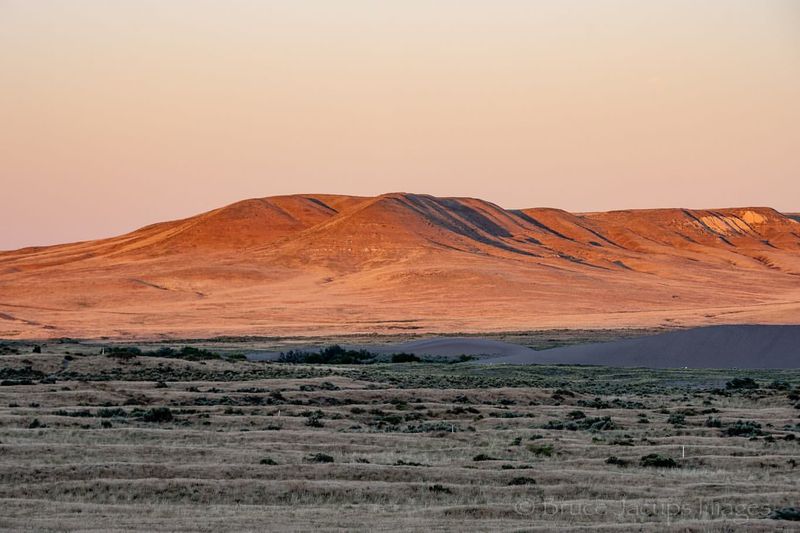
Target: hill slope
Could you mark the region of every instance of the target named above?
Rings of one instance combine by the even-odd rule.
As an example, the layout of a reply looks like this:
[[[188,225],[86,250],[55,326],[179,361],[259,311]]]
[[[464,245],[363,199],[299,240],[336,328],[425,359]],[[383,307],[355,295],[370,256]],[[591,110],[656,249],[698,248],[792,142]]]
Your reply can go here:
[[[167,336],[204,336],[220,334],[305,334],[397,331],[479,331],[579,326],[584,327],[691,325],[739,322],[793,323],[800,321],[800,223],[767,207],[707,210],[667,209],[578,214],[543,208],[508,210],[478,199],[394,193],[371,198],[329,195],[298,195],[246,200],[186,219],[155,224],[116,238],[0,253],[0,337]]]

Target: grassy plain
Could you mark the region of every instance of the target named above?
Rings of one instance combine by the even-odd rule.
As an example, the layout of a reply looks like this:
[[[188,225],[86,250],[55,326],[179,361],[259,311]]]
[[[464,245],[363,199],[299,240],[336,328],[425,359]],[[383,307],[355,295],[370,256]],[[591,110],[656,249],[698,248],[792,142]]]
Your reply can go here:
[[[800,504],[800,371],[660,370],[554,366],[496,367],[468,364],[422,363],[345,366],[311,366],[212,359],[195,361],[150,356],[112,357],[99,354],[96,346],[53,342],[36,354],[24,343],[6,344],[0,359],[0,528],[10,530],[143,530],[193,531],[322,530],[512,530],[753,531],[799,528],[800,523],[766,518],[771,511]]]

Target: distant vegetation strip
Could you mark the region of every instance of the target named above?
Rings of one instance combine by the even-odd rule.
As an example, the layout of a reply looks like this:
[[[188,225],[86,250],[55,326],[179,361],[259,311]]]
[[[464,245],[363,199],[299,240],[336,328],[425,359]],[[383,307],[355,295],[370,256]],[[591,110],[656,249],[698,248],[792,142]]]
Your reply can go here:
[[[130,359],[137,356],[146,356],[189,360],[194,361],[220,359],[231,360],[244,360],[245,356],[241,354],[226,354],[224,355],[201,348],[186,346],[179,349],[175,349],[170,347],[161,347],[156,350],[144,351],[137,347],[129,346],[113,346],[104,348],[103,349],[106,356],[124,359]]]
[[[442,358],[422,358],[414,354],[402,352],[389,355],[374,353],[364,349],[348,349],[335,344],[321,349],[317,352],[301,350],[291,350],[287,352],[282,352],[277,361],[282,363],[305,364],[371,364],[381,362],[402,363],[425,362],[442,362]],[[474,359],[469,356],[463,355],[451,362],[464,362]]]
[[[454,359],[438,357],[421,357],[411,353],[402,352],[390,354],[371,352],[365,349],[352,349],[343,347],[339,345],[333,345],[322,348],[318,351],[300,350],[292,350],[281,353],[276,362],[280,363],[297,364],[361,365],[379,363],[453,362],[466,362],[475,358],[464,355]],[[103,348],[105,356],[126,359],[130,359],[137,356],[157,357],[197,361],[218,359],[231,360],[245,360],[246,356],[242,354],[222,354],[205,349],[189,346],[185,346],[179,349],[168,347],[162,347],[155,350],[143,350],[134,346],[113,346]]]

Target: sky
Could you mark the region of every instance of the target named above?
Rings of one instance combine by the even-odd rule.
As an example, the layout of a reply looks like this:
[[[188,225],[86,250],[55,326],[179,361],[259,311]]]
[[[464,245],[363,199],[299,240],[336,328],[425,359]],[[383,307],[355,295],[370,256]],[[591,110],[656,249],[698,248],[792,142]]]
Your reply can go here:
[[[507,208],[550,206],[576,211],[663,207],[771,206],[784,211],[800,211],[800,3],[796,0],[407,0],[392,2],[369,0],[170,0],[0,0],[0,250],[116,235],[153,222],[188,216],[245,198],[297,193],[379,194],[398,191],[483,198]]]

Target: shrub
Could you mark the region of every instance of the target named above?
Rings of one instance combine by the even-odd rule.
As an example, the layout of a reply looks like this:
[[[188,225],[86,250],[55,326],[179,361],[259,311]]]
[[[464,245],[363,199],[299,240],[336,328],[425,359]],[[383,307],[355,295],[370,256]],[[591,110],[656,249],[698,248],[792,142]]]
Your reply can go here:
[[[617,429],[616,425],[612,420],[610,416],[592,417],[580,418],[577,420],[566,422],[555,420],[549,421],[541,428],[555,430],[567,430],[571,431],[582,430],[594,432]]]
[[[542,426],[542,429],[555,430],[564,430],[577,431],[578,427],[577,423],[571,422],[565,422],[558,420],[550,420]]]
[[[578,405],[585,407],[600,409],[607,409],[611,407],[611,405],[609,402],[605,401],[598,397],[597,397],[592,400],[578,400]]]
[[[720,419],[715,417],[708,417],[705,422],[704,424],[706,427],[715,428],[720,428],[722,427],[722,423]]]
[[[761,430],[761,424],[753,421],[746,421],[738,420],[726,428],[723,434],[730,437],[737,436],[752,437],[762,435],[765,433]]]
[[[680,426],[684,425],[686,421],[684,414],[677,413],[673,413],[669,415],[667,422],[675,426]]]
[[[472,407],[467,407],[467,408],[460,406],[455,407],[447,410],[445,414],[459,415],[471,413],[469,414],[480,414],[479,410]]]
[[[403,353],[397,353],[392,355],[391,360],[392,363],[399,363],[420,362],[421,360],[419,357],[413,354]]]
[[[384,425],[388,425],[395,426],[399,424],[403,421],[403,416],[396,414],[387,414],[382,416],[376,420],[377,425],[381,426]]]
[[[800,507],[784,507],[771,511],[767,516],[768,519],[779,520],[796,521],[800,521]]]
[[[440,422],[423,422],[419,424],[406,426],[402,431],[405,433],[422,433],[445,432],[450,433],[464,431],[464,430],[460,425],[442,421]],[[466,430],[471,431],[473,430],[469,426]]]
[[[634,446],[634,443],[632,439],[628,437],[624,438],[618,438],[614,439],[608,443],[609,445],[626,446]]]
[[[4,343],[0,343],[0,355],[9,355],[7,354],[15,355],[20,353],[18,349],[11,345]]]
[[[747,377],[745,378],[735,378],[730,381],[726,382],[726,389],[730,390],[753,389],[758,389],[759,387],[756,381],[751,378]]]
[[[157,357],[168,358],[182,359],[194,361],[205,360],[218,359],[222,358],[217,354],[205,349],[188,346],[184,346],[179,350],[167,347],[162,347],[155,351],[147,352],[143,352],[142,355]]]
[[[317,453],[308,457],[308,461],[314,463],[334,463],[334,458],[330,455],[323,453]]]
[[[512,478],[507,485],[512,486],[531,485],[536,484],[536,480],[532,478],[523,476],[520,476]]]
[[[489,455],[481,453],[473,457],[473,461],[479,462],[484,461],[491,461],[498,460],[497,458],[489,456]]]
[[[0,368],[0,377],[3,381],[0,385],[6,385],[10,386],[17,385],[33,385],[33,379],[44,380],[47,376],[40,370],[35,370],[30,367],[24,368]]]
[[[101,418],[126,417],[127,413],[123,409],[119,408],[100,408],[97,412],[97,416]]]
[[[677,468],[678,465],[674,459],[657,454],[648,454],[640,458],[640,466],[644,467],[663,468]]]
[[[400,460],[395,461],[394,466],[410,466],[417,467],[430,466],[418,462],[410,461],[405,461],[401,459]]]
[[[531,453],[538,457],[550,457],[554,454],[554,449],[553,445],[549,444],[535,445],[537,444],[529,444],[528,449]]]
[[[616,398],[611,401],[611,405],[614,407],[624,409],[646,409],[647,407],[643,403],[635,401],[628,400],[624,400]]]
[[[142,355],[142,351],[138,347],[122,346],[114,346],[106,348],[106,357],[112,357],[127,360]]]
[[[346,349],[338,345],[333,345],[322,349],[318,352],[309,352],[294,350],[281,354],[278,359],[278,362],[289,363],[325,364],[366,364],[375,362],[377,356],[365,350],[352,350]]]
[[[614,465],[622,467],[624,467],[628,466],[630,462],[628,460],[617,458],[619,457],[613,456],[609,456],[605,461],[606,464]]]
[[[143,416],[143,420],[146,422],[152,422],[159,423],[168,422],[173,420],[173,415],[171,411],[168,407],[156,407],[148,410]]]
[[[784,391],[790,390],[790,386],[789,382],[776,380],[772,382],[768,385],[769,390],[770,389]]]
[[[315,416],[311,415],[313,416],[308,417],[305,423],[306,426],[311,427],[319,428],[324,427],[324,422],[322,422],[321,417]]]
[[[62,409],[60,409],[53,412],[53,415],[59,416],[74,417],[91,417],[93,416],[91,411],[87,409],[80,410],[74,411],[69,411]]]
[[[617,428],[616,424],[612,420],[610,416],[606,416],[601,418],[587,418],[579,422],[581,429],[585,429],[592,432],[597,431],[612,430]]]

